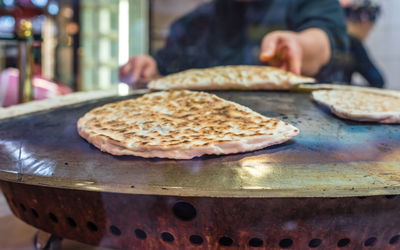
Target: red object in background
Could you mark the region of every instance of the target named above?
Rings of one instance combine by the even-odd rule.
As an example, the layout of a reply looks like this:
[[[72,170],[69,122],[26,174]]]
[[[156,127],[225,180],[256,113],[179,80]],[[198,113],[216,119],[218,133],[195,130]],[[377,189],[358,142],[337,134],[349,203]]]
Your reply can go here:
[[[13,68],[9,68],[0,73],[0,106],[6,107],[18,104],[19,73],[18,69]],[[49,98],[60,95],[64,95],[73,92],[72,89],[64,85],[46,79],[39,75],[35,75],[33,78],[33,86],[34,100],[39,100]]]
[[[16,20],[20,19],[29,18],[35,17],[46,13],[45,9],[37,7],[30,2],[32,1],[16,1],[11,7],[3,8],[0,9],[0,16],[4,15],[8,15],[13,16]]]

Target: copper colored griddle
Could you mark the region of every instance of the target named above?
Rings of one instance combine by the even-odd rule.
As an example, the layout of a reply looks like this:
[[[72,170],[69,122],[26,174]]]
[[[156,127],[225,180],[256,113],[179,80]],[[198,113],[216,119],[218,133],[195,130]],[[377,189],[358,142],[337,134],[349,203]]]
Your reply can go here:
[[[97,245],[125,249],[129,248],[172,249],[249,248],[284,249],[400,249],[400,180],[400,126],[353,122],[337,118],[311,101],[308,94],[281,92],[215,92],[218,96],[245,105],[262,114],[292,123],[300,129],[300,134],[289,142],[254,152],[224,156],[210,156],[180,161],[134,157],[116,157],[103,153],[80,138],[76,131],[76,120],[92,108],[110,102],[132,97],[117,97],[88,102],[6,120],[0,121],[0,185],[14,214],[31,225],[59,236]]]

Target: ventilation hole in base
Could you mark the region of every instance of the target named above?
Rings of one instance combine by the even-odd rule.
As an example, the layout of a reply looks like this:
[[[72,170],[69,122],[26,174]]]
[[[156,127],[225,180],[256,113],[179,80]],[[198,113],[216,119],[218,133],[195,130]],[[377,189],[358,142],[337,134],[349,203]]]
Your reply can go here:
[[[293,243],[292,239],[288,238],[287,239],[283,239],[279,242],[279,246],[282,248],[290,248],[293,244]]]
[[[70,217],[67,217],[66,219],[69,226],[73,227],[73,228],[77,226],[76,222]]]
[[[395,195],[386,195],[385,198],[389,199],[393,199],[397,196]]]
[[[233,244],[233,240],[231,238],[227,237],[221,237],[219,240],[219,244],[223,246],[231,246]]]
[[[113,235],[118,236],[122,235],[121,234],[121,230],[117,227],[112,225],[111,227],[110,225],[110,231]]]
[[[146,233],[142,230],[141,229],[137,229],[134,231],[137,238],[140,239],[146,239],[147,237]]]
[[[49,213],[49,217],[51,220],[52,221],[55,223],[58,223],[58,219],[53,213]]]
[[[163,232],[161,235],[162,240],[166,242],[173,242],[174,240],[174,236],[171,234],[167,232]]]
[[[190,238],[190,242],[195,245],[201,245],[203,242],[203,238],[201,236],[197,235],[191,235]]]
[[[88,223],[86,224],[88,229],[93,232],[97,232],[98,231],[98,227],[92,222],[88,221],[90,222],[86,222]]]
[[[32,208],[31,207],[31,212],[34,217],[36,218],[40,217],[39,216],[36,210]]]
[[[251,247],[262,247],[263,245],[263,241],[261,239],[257,238],[254,238],[250,239],[250,240],[248,244]]]
[[[389,244],[394,245],[398,243],[399,243],[400,239],[400,235],[396,235],[394,236],[390,239]]]
[[[195,208],[192,204],[185,202],[178,202],[174,205],[173,210],[173,212],[176,217],[182,220],[187,221],[191,220],[195,218],[197,213]]]
[[[322,241],[321,239],[317,238],[313,239],[309,242],[309,247],[311,248],[315,248],[321,245]]]
[[[20,207],[24,213],[26,211],[26,207],[22,204],[20,204]]]
[[[344,239],[340,239],[337,244],[338,247],[341,248],[346,246],[350,243],[350,239],[346,238],[342,238]]]
[[[371,237],[369,238],[364,242],[364,246],[369,247],[370,247],[374,246],[377,240],[377,238],[375,237]]]

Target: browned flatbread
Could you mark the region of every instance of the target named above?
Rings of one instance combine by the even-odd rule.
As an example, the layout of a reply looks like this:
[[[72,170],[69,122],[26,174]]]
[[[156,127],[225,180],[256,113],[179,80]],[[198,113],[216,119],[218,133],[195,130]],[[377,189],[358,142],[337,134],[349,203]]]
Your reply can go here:
[[[80,118],[77,125],[79,134],[87,140],[103,151],[116,155],[132,155],[146,157],[154,157],[180,159],[188,159],[206,154],[214,154],[218,155],[250,151],[259,149],[286,141],[297,135],[298,129],[289,124],[279,120],[268,118],[238,104],[230,102],[208,93],[181,90],[179,91],[164,91],[147,94],[139,98],[108,104],[94,109]]]
[[[344,118],[359,121],[367,121],[383,123],[400,123],[400,96],[384,93],[367,91],[357,90],[319,90],[312,92],[312,98],[317,102],[329,107],[332,112],[338,116]]]
[[[245,66],[221,66],[203,69],[192,69],[174,74],[152,81],[148,84],[148,88],[158,90],[178,89],[199,90],[288,90],[299,84],[304,83],[315,82],[314,78],[299,76],[275,67],[263,66]]]

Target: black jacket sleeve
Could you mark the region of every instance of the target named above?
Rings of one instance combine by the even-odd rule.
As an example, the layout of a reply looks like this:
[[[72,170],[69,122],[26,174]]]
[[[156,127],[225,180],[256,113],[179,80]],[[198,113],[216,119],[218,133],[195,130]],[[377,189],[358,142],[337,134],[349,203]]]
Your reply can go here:
[[[324,31],[327,35],[329,39],[331,48],[331,58],[328,64],[323,67],[316,77],[320,81],[332,82],[339,81],[343,81],[343,70],[337,62],[341,58],[349,51],[349,42],[344,14],[343,10],[337,0],[293,0],[287,21],[289,30],[300,31],[310,28],[318,28]]]
[[[169,33],[166,40],[165,46],[157,52],[154,56],[157,63],[159,72],[163,75],[173,73],[187,69],[193,64],[193,61],[201,55],[202,51],[199,51],[199,43],[204,43],[203,38],[205,33],[207,33],[209,28],[209,16],[213,13],[210,13],[210,5],[204,5],[186,15],[178,19],[171,25]]]
[[[293,0],[293,4],[291,6],[288,17],[288,29],[296,31],[301,31],[310,28],[318,28],[323,30],[327,35],[330,41],[332,51],[332,55],[334,55],[336,51],[341,51],[346,52],[349,47],[349,42],[346,29],[346,24],[343,10],[337,0]]]

